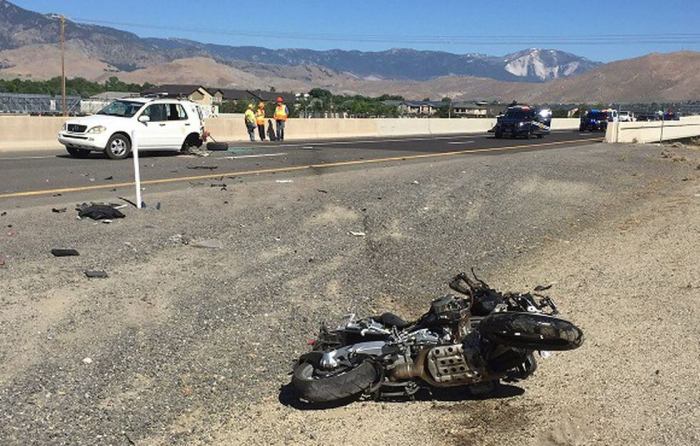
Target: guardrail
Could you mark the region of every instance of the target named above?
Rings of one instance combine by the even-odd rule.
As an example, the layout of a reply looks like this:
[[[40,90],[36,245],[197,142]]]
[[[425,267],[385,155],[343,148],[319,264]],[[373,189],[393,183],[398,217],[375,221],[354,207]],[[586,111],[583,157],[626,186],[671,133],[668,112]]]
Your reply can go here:
[[[677,121],[626,122],[618,123],[611,123],[608,127],[606,133],[606,142],[611,143],[647,143],[681,139],[696,137],[700,136],[700,116],[693,116],[691,117],[684,117]]]

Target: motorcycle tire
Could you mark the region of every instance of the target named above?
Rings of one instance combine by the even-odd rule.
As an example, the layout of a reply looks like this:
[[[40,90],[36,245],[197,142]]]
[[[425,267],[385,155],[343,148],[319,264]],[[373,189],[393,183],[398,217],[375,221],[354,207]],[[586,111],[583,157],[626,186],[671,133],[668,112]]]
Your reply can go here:
[[[227,143],[214,142],[211,142],[207,143],[207,150],[210,151],[227,151],[229,147]]]
[[[357,397],[377,382],[379,378],[377,370],[372,362],[365,360],[353,367],[338,374],[334,374],[326,377],[317,375],[318,365],[316,361],[304,359],[295,366],[292,377],[292,384],[301,399],[313,403],[327,403]]]
[[[483,319],[479,325],[479,331],[483,337],[494,343],[506,346],[528,350],[555,351],[573,350],[583,345],[584,337],[582,330],[566,320],[542,314],[522,312],[503,312],[492,314]]]

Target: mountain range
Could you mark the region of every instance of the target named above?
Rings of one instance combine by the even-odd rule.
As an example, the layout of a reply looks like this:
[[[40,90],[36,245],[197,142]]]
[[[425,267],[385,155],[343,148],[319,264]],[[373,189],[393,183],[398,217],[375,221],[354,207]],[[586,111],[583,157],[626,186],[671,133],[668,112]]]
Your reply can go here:
[[[337,93],[358,94],[400,94],[412,99],[451,97],[456,98],[509,100],[513,99],[552,102],[672,100],[700,98],[699,53],[686,52],[663,55],[655,54],[640,58],[604,64],[555,49],[528,49],[500,57],[480,54],[454,54],[446,52],[400,49],[372,52],[337,50],[320,51],[307,49],[268,49],[260,47],[216,45],[181,39],[143,38],[131,33],[109,27],[66,21],[66,56],[67,76],[102,81],[114,75],[127,82],[176,83],[200,83],[208,86],[303,91],[316,87],[327,88]],[[57,17],[23,9],[6,0],[0,0],[0,77],[42,79],[55,77],[60,71],[60,55],[57,49],[60,27]]]

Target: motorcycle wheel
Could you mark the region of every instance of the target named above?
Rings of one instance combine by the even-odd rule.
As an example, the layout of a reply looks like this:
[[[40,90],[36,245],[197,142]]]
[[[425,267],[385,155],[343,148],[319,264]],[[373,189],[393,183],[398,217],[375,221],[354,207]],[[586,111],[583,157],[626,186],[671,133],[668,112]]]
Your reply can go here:
[[[530,350],[559,351],[576,349],[583,344],[584,338],[582,330],[570,322],[554,317],[542,314],[515,312],[504,312],[500,313],[494,313],[483,319],[479,325],[479,332],[487,339],[495,343],[506,346]]]
[[[347,399],[358,396],[377,382],[379,378],[377,370],[372,362],[364,360],[349,368],[343,367],[330,371],[321,370],[316,360],[310,359],[302,359],[293,370],[292,385],[302,399],[312,403],[325,403]]]

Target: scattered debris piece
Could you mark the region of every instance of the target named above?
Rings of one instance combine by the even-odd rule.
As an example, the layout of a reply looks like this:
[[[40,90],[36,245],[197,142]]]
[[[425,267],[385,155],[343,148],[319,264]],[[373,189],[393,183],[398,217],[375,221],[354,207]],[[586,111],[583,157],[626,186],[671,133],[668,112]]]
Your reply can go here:
[[[228,186],[224,183],[210,183],[210,187],[214,188],[216,187],[224,189],[228,188],[226,187]]]
[[[120,197],[116,197],[119,199],[126,202],[126,203],[130,204],[134,207],[137,207],[136,203],[126,198],[119,196]]]
[[[327,190],[321,189],[316,190],[320,193],[327,194],[328,192]]]
[[[92,364],[93,360],[89,357],[87,357],[82,360],[82,361],[84,364],[88,364],[86,365]]]
[[[100,221],[104,224],[110,224],[114,221],[109,219],[108,219],[104,219]]]
[[[109,176],[103,179],[106,181],[109,181],[114,179],[114,177],[113,176]]]
[[[52,208],[52,212],[55,213],[65,213],[67,210],[67,208]]]
[[[193,241],[189,243],[190,246],[198,248],[211,249],[223,249],[224,246],[223,243],[218,240],[214,239],[204,239],[206,240]]]
[[[101,279],[108,278],[108,274],[104,271],[100,270],[90,270],[84,272],[86,277],[89,278],[99,278]]]
[[[6,210],[5,212],[4,210],[1,214],[0,212],[0,216],[6,216],[7,214]]]
[[[0,268],[5,268],[7,266],[6,263],[6,258],[4,256],[0,255]]]
[[[198,170],[213,170],[218,169],[218,166],[207,166],[201,165],[199,166],[187,166],[186,165],[187,169]]]
[[[52,197],[60,197],[63,195],[60,193],[56,193],[58,194],[53,194]]]
[[[293,180],[287,179],[289,180],[276,180],[276,183],[293,183]]]
[[[181,234],[175,234],[169,238],[169,241],[180,244],[187,245],[189,244],[191,240]]]
[[[123,213],[109,204],[97,204],[93,203],[89,204],[83,203],[76,208],[79,218],[90,218],[94,220],[112,220],[126,217]]]
[[[348,234],[357,237],[362,237],[366,236],[366,234],[365,232],[353,231],[349,231]]]
[[[545,291],[551,288],[552,288],[553,284],[549,284],[545,286],[541,285],[537,285],[534,289],[534,291],[541,292],[541,291]]]
[[[51,254],[56,257],[64,257],[75,256],[79,256],[79,252],[75,249],[71,249],[55,248],[56,249],[51,249]]]
[[[412,180],[412,184],[417,185],[419,185],[420,184],[418,180],[414,180],[413,182]]]

